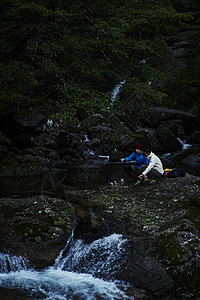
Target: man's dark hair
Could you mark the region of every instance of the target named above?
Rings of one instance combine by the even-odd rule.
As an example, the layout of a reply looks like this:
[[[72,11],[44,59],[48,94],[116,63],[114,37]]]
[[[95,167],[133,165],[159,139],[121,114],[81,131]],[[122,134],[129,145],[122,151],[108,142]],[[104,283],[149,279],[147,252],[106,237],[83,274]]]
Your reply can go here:
[[[151,153],[152,150],[148,149],[143,150],[143,153],[147,153],[145,154]]]

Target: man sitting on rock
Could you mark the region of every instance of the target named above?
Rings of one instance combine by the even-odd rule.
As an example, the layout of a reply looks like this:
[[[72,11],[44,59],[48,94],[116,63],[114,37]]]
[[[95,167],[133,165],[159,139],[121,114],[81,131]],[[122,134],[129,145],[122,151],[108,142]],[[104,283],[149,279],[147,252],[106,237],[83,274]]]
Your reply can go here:
[[[133,164],[130,165],[126,164],[124,166],[124,170],[126,173],[130,178],[130,179],[126,181],[131,181],[137,178],[140,173],[140,169],[142,165],[145,167],[147,166],[149,162],[146,156],[143,155],[142,146],[140,143],[137,143],[135,147],[135,152],[134,152],[128,157],[119,159],[123,162],[134,161]]]
[[[162,178],[164,172],[162,163],[160,159],[150,150],[146,149],[148,150],[144,150],[144,154],[149,161],[149,162],[148,166],[142,166],[140,172],[139,179],[136,185],[140,184],[142,180],[147,181],[148,181],[149,184],[153,184],[157,181],[155,180]]]

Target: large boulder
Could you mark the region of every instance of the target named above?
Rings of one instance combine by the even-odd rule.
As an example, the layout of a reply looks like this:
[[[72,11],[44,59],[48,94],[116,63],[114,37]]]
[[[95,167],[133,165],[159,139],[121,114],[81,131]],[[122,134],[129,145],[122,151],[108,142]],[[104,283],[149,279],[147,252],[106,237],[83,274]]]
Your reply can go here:
[[[46,147],[36,147],[34,148],[27,148],[22,151],[22,153],[23,155],[28,154],[30,154],[34,156],[38,156],[48,159],[56,160],[60,157],[58,157],[58,153],[54,150],[45,148]]]
[[[159,140],[167,152],[173,152],[182,149],[182,145],[178,139],[176,138],[181,137],[184,135],[184,132],[181,124],[180,121],[176,120],[172,120],[170,121],[165,121],[161,123],[157,130]]]
[[[152,107],[152,105],[150,102],[150,101],[143,100],[139,100],[134,98],[131,98],[126,104],[124,108],[122,110],[123,116],[122,114],[122,119],[128,128],[134,132],[136,127],[139,126],[147,126],[149,125],[144,125],[148,123],[147,120],[146,110],[150,107]],[[157,120],[155,117],[152,121],[153,122]],[[155,126],[150,126],[153,127]]]
[[[39,114],[32,114],[28,115],[20,115],[22,116],[16,115],[7,115],[2,118],[1,125],[2,130],[7,136],[11,136],[16,135],[20,133],[36,134],[40,132],[40,133],[44,131],[46,127],[46,119],[43,115]]]
[[[76,224],[73,231],[73,239],[83,239],[85,245],[91,245],[92,242],[113,234],[122,234],[125,241],[123,248],[124,252],[123,261],[120,265],[114,264],[113,270],[102,268],[100,276],[104,275],[111,280],[114,273],[115,279],[128,283],[131,288],[129,292],[130,297],[134,295],[136,299],[161,299],[165,300],[174,299],[198,299],[200,294],[199,283],[200,252],[199,231],[200,193],[199,195],[200,178],[188,174],[183,178],[173,178],[162,179],[155,185],[144,184],[137,188],[133,184],[103,185],[93,188],[79,190],[70,188],[62,190],[62,197],[37,196],[24,198],[14,197],[0,199],[0,251],[5,253],[9,250],[18,255],[24,253],[36,268],[42,268],[52,264],[60,251],[66,244],[66,240],[70,236],[75,220]],[[95,248],[95,252],[92,253],[90,263],[97,256],[99,248]],[[76,267],[81,269],[81,264]],[[99,268],[96,272],[98,277]]]
[[[17,155],[12,152],[7,152],[1,163],[0,173],[0,177],[21,177],[40,176],[48,172],[49,171],[48,164],[48,158],[44,157],[44,154],[40,152],[39,151],[37,156],[35,152],[33,156],[30,152],[23,155]]]
[[[143,146],[143,150],[145,148],[151,149],[153,152],[158,153],[162,153],[166,150],[159,139],[156,129],[150,128],[143,127],[145,128],[143,128],[138,128],[136,129],[136,133],[142,133],[142,137],[140,140]]]
[[[49,148],[47,149],[57,150],[58,148],[57,140],[57,136],[55,132],[55,134],[50,134],[44,133],[40,135],[42,136],[41,137],[43,141],[44,145],[44,147]]]
[[[87,129],[88,138],[91,139],[96,138],[100,140],[101,142],[106,143],[109,141],[111,141],[111,138],[114,132],[114,130],[110,127],[103,125],[99,125],[95,126],[92,126]]]
[[[186,135],[190,135],[193,131],[198,130],[200,126],[200,120],[197,115],[193,114],[180,110],[173,109],[162,107],[152,107],[147,109],[145,113],[149,116],[150,123],[149,121],[148,126],[150,126],[152,120],[153,124],[155,124],[155,118],[160,121],[156,121],[157,125],[163,121],[174,120],[180,120]]]
[[[198,177],[192,176],[187,174],[185,178],[169,178],[160,180],[157,185],[152,186],[144,184],[138,188],[134,187],[132,184],[126,185],[101,186],[95,190],[75,191],[68,192],[68,200],[76,206],[79,224],[74,233],[77,238],[83,237],[88,244],[93,239],[96,231],[98,239],[100,234],[105,234],[105,223],[109,233],[123,233],[128,238],[129,244],[127,251],[127,261],[118,271],[117,279],[122,279],[138,287],[149,291],[153,295],[153,299],[177,299],[184,299],[186,293],[189,300],[198,298],[200,292],[198,283],[200,279],[199,274],[200,261],[199,260],[199,224],[197,216],[200,208],[199,203],[200,198],[199,189],[200,182]],[[96,222],[94,231],[92,220]],[[91,210],[93,213],[91,219]]]
[[[73,134],[69,132],[64,130],[60,130],[58,133],[57,141],[59,146],[68,146],[73,147],[75,144],[75,140]]]
[[[72,227],[75,220],[74,211],[73,207],[68,203],[61,199],[41,195],[25,198],[0,198],[0,222],[1,226],[0,239],[1,240],[0,247],[0,252],[6,253],[12,251],[16,254],[26,256],[38,268],[42,268],[53,263],[55,258],[61,249],[65,244],[67,239],[71,234]]]
[[[154,128],[154,129],[158,128],[158,127],[163,120],[161,113],[152,106],[145,108],[142,115],[141,113],[141,124],[146,127]]]
[[[173,153],[167,157],[168,165],[176,167],[177,166],[187,170],[190,170],[195,174],[200,176],[200,147],[195,147],[197,148],[191,148],[180,151],[178,151],[175,153]]]
[[[87,148],[84,142],[84,135],[82,134],[72,133],[66,130],[63,130],[63,129],[58,131],[57,141],[58,147],[57,152],[59,156],[59,158],[63,159],[63,158],[70,161],[71,160],[75,162],[77,162],[84,159],[84,152]]]
[[[200,130],[198,130],[194,131],[188,138],[187,136],[187,143],[192,144],[199,144],[200,146]]]

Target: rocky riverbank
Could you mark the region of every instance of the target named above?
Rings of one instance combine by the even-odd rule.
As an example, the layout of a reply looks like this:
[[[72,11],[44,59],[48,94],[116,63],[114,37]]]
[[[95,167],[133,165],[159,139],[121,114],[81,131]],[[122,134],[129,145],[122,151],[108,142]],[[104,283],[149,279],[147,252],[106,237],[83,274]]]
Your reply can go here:
[[[133,286],[129,290],[130,295],[135,295],[135,299],[198,299],[200,292],[199,288],[200,246],[199,218],[200,210],[200,178],[187,174],[185,178],[163,179],[155,185],[143,185],[137,188],[132,183],[121,185],[119,184],[115,186],[103,185],[85,190],[60,188],[59,199],[44,195],[22,198],[14,197],[0,199],[1,231],[1,252],[7,253],[9,251],[13,253],[24,255],[39,269],[52,264],[58,253],[63,247],[71,233],[72,227],[76,224],[74,234],[75,238],[81,238],[86,243],[90,243],[94,240],[112,233],[121,233],[128,238],[127,261],[117,273],[117,279],[127,281]]]
[[[91,116],[77,127],[71,127],[63,122],[53,123],[42,115],[14,116],[1,116],[0,121],[2,133],[0,137],[0,175],[2,182],[0,205],[0,252],[26,256],[34,267],[39,269],[52,265],[56,257],[70,236],[74,227],[74,238],[80,238],[88,243],[113,233],[119,233],[128,239],[127,254],[127,261],[117,272],[116,279],[123,280],[131,285],[127,292],[136,299],[148,300],[153,299],[166,299],[195,300],[200,297],[199,284],[200,247],[199,218],[200,208],[199,177],[191,175],[200,175],[199,120],[197,116],[180,111],[137,104],[137,115],[135,115],[135,103],[133,103],[134,110],[128,109],[127,121],[123,121],[104,114]],[[181,167],[190,173],[185,178],[163,179],[153,186],[143,185],[138,188],[131,184],[109,186],[108,182],[124,176],[123,169],[119,159],[132,153],[136,142],[141,142],[144,147],[149,147],[160,156],[165,167]],[[6,300],[16,296],[8,290],[0,289]]]
[[[102,112],[102,114],[94,115],[85,120],[80,126],[74,127],[67,126],[64,122],[54,123],[47,119],[42,115],[36,114],[21,116],[0,116],[0,124],[2,133],[0,135],[0,177],[22,177],[41,176],[48,173],[51,169],[61,169],[76,168],[81,166],[87,168],[98,164],[101,165],[106,160],[110,162],[119,162],[120,157],[124,157],[132,153],[137,142],[141,142],[144,148],[150,147],[157,155],[161,156],[167,153],[168,157],[167,166],[171,165],[173,166],[180,165],[187,170],[194,169],[194,174],[199,175],[198,171],[200,168],[200,122],[198,116],[182,111],[158,107],[152,107],[150,104],[144,108],[142,101],[137,104],[137,115],[130,109],[128,115],[126,122],[115,117]],[[184,149],[184,143],[188,144],[188,149]],[[135,122],[127,122],[131,117]]]

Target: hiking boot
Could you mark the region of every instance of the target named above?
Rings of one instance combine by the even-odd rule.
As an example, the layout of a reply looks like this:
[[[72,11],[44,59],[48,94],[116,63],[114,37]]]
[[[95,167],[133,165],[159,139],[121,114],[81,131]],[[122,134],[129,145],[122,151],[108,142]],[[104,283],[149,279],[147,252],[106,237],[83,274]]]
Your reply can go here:
[[[137,182],[133,185],[136,186],[140,186],[141,184],[141,180],[137,180]]]
[[[148,184],[152,185],[156,183],[156,180],[154,179],[152,179],[148,181]]]

